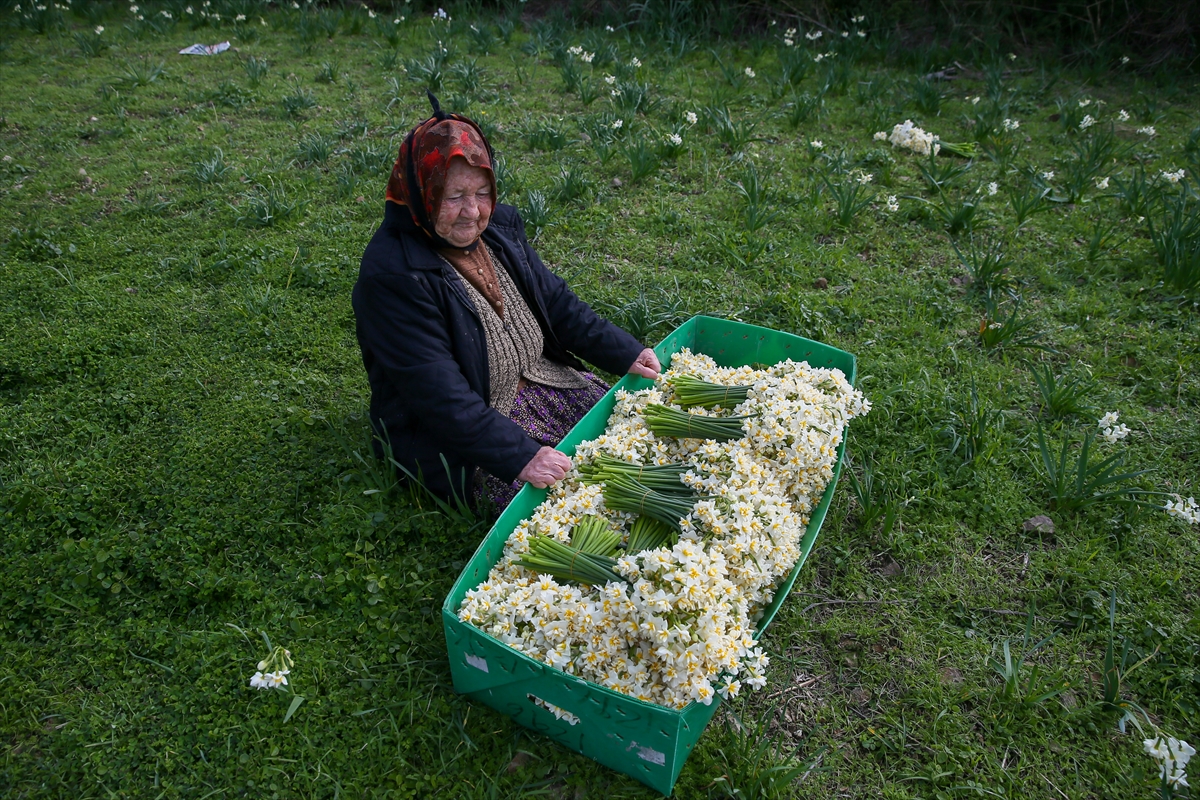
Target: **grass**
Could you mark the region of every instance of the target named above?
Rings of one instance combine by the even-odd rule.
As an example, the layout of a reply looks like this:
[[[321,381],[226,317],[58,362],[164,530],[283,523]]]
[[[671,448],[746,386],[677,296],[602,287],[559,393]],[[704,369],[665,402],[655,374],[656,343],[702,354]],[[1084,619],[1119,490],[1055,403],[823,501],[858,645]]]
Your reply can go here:
[[[1135,487],[1194,495],[1200,449],[1194,172],[1175,185],[1160,173],[1195,166],[1194,76],[1074,72],[1056,60],[904,45],[871,20],[849,44],[797,35],[800,60],[774,30],[741,42],[717,41],[669,16],[677,4],[646,4],[637,15],[577,30],[560,17],[495,18],[452,5],[446,23],[404,4],[383,29],[362,10],[251,10],[238,38],[230,5],[220,22],[117,8],[5,15],[0,53],[0,425],[0,784],[11,797],[652,797],[641,785],[570,752],[451,691],[439,605],[487,526],[399,488],[369,453],[368,396],[348,300],[362,250],[379,222],[388,158],[427,108],[426,86],[467,101],[504,159],[502,191],[523,210],[540,255],[584,298],[654,343],[684,317],[703,311],[795,332],[853,352],[874,410],[850,433],[854,461],[805,570],[762,644],[773,657],[767,689],[734,700],[699,741],[677,784],[676,796],[946,797],[950,796],[1140,798],[1156,792],[1155,770],[1128,718],[1194,742],[1200,733],[1197,532],[1157,511],[1101,494]],[[886,175],[871,135],[909,117],[949,141],[968,142],[985,104],[1021,128],[992,138],[974,162],[887,150]],[[249,688],[265,636],[294,654],[288,695]],[[579,75],[599,96],[565,95],[558,53],[577,45],[597,56]],[[1116,408],[1134,432],[1115,446],[1093,441],[1094,415]],[[237,51],[209,58],[170,55],[186,45],[230,38]],[[932,85],[922,77],[955,61],[979,66]],[[681,130],[685,147],[667,159],[651,148]],[[1025,532],[1023,520],[1050,514],[1055,532]],[[1081,132],[1080,98],[1100,123]],[[712,24],[734,27],[719,3]]]

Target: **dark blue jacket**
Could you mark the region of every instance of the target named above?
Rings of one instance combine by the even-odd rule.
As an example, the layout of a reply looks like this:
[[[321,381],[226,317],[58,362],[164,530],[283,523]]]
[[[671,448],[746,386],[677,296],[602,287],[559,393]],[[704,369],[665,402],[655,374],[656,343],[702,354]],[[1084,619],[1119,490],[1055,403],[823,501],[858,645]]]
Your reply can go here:
[[[456,271],[439,257],[403,207],[387,201],[383,222],[366,248],[352,298],[358,340],[371,389],[370,417],[374,428],[391,443],[394,458],[440,496],[470,492],[475,466],[511,483],[540,448],[518,424],[489,406],[490,385],[485,337],[481,321]],[[498,203],[483,237],[511,276],[541,326],[548,359],[580,368],[576,355],[611,373],[624,374],[644,347],[631,335],[603,319],[569,289],[564,280],[545,267],[526,239],[523,221],[514,207]]]

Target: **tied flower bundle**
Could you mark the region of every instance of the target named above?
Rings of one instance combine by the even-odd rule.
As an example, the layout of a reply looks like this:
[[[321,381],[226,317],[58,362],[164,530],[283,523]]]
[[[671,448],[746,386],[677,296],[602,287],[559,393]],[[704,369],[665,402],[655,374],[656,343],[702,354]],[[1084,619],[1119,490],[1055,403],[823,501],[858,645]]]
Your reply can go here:
[[[710,357],[682,350],[653,388],[619,393],[605,433],[576,447],[575,466],[510,536],[501,557],[484,582],[466,594],[458,617],[533,658],[624,694],[672,708],[738,694],[743,684],[756,689],[765,685],[766,658],[753,633],[779,585],[800,559],[800,546],[811,514],[832,477],[846,424],[871,408],[840,372],[788,361],[764,369],[718,367]],[[712,431],[705,425],[727,434],[736,425],[741,435],[697,438]]]
[[[954,143],[942,141],[934,134],[929,133],[914,125],[910,119],[901,124],[896,124],[890,134],[885,136],[893,146],[908,149],[920,155],[937,155],[941,150],[967,158],[973,158],[978,154],[975,143]],[[882,139],[881,132],[875,135],[875,139]]]

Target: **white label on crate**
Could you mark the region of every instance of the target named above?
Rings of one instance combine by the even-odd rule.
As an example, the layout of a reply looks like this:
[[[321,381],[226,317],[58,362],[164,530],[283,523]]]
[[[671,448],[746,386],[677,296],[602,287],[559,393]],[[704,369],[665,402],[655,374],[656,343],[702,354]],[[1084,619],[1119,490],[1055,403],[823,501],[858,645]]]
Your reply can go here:
[[[639,746],[635,740],[630,745],[627,750],[638,748],[638,757],[645,761],[661,766],[665,765],[665,753],[653,749],[649,747],[645,747]]]
[[[469,653],[465,653],[465,659],[467,663],[488,674],[489,670],[487,659]]]

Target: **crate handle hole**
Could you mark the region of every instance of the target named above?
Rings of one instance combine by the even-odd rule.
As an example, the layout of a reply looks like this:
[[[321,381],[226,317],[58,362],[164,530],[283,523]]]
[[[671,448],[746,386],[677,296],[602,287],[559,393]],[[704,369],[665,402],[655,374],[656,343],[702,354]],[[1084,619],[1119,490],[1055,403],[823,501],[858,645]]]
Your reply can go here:
[[[559,719],[565,721],[572,726],[576,725],[581,721],[579,717],[564,709],[540,698],[532,694],[527,694],[526,697],[532,704],[549,712]]]

